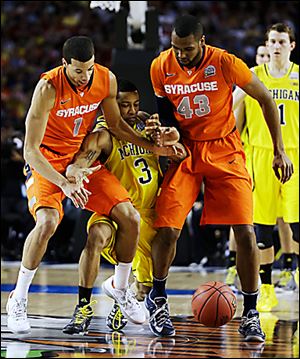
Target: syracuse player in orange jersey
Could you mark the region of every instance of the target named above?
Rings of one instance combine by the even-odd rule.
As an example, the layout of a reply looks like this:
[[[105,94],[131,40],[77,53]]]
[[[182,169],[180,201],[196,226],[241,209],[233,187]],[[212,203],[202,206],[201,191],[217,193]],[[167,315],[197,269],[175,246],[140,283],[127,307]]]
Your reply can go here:
[[[106,68],[94,62],[94,47],[90,38],[83,36],[74,36],[64,43],[62,65],[43,74],[35,89],[26,120],[26,128],[24,152],[28,173],[26,184],[29,209],[36,221],[36,225],[25,241],[21,266],[15,290],[11,292],[7,303],[8,327],[12,332],[27,332],[31,329],[27,316],[27,301],[29,288],[35,273],[46,251],[49,240],[54,233],[63,216],[62,201],[66,196],[70,198],[76,207],[86,208],[94,212],[109,216],[118,223],[119,229],[116,248],[118,261],[115,271],[114,286],[112,292],[122,295],[123,310],[134,323],[142,323],[145,319],[144,313],[138,302],[133,299],[126,301],[129,275],[139,236],[139,215],[130,202],[130,196],[115,177],[102,166],[82,170],[84,177],[91,175],[84,189],[83,181],[75,178],[72,184],[64,175],[66,168],[72,161],[87,134],[92,131],[97,112],[100,106],[110,129],[116,137],[127,140],[161,155],[168,155],[173,153],[172,147],[159,147],[137,133],[121,118],[118,105],[116,101],[117,87],[115,76]],[[97,261],[99,253],[95,257]]]
[[[156,336],[174,335],[175,331],[169,316],[165,286],[169,268],[175,256],[176,244],[186,217],[198,196],[202,181],[205,185],[204,208],[201,220],[202,225],[217,224],[233,225],[237,243],[237,266],[244,297],[244,308],[239,332],[244,336],[246,341],[264,341],[265,336],[261,329],[256,304],[257,297],[259,262],[252,217],[252,191],[250,177],[245,167],[245,157],[239,134],[235,127],[235,120],[232,109],[232,90],[235,83],[261,104],[272,137],[274,148],[274,156],[273,167],[276,175],[285,183],[293,174],[293,165],[284,152],[277,109],[270,93],[252,73],[243,61],[221,49],[206,45],[202,26],[194,16],[185,15],[178,18],[172,33],[171,42],[172,48],[163,52],[153,60],[151,67],[152,84],[157,98],[159,115],[162,121],[173,119],[173,123],[180,131],[183,144],[187,147],[189,156],[179,164],[172,164],[165,175],[156,204],[157,218],[155,225],[159,230],[152,246],[153,268],[153,288],[146,299],[145,304],[150,313],[149,327]],[[156,127],[148,121],[149,133]]]

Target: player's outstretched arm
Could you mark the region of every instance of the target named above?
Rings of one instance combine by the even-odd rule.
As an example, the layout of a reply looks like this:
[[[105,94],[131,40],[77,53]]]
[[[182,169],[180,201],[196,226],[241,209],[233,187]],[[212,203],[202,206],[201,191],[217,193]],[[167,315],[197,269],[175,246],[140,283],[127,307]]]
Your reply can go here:
[[[55,170],[42,154],[40,150],[40,146],[46,130],[49,114],[54,105],[55,99],[55,90],[53,86],[42,78],[38,83],[34,91],[31,104],[25,122],[26,127],[24,145],[24,157],[25,161],[45,178],[60,187],[67,197],[68,196],[72,200],[75,206],[84,208],[84,206],[88,199],[89,192],[80,185],[70,183],[65,177]]]
[[[78,153],[76,155],[74,160],[72,164],[68,166],[66,172],[66,176],[70,181],[78,183],[82,183],[83,180],[89,183],[88,176],[101,168],[100,165],[93,167],[90,166],[97,160],[103,150],[107,156],[111,153],[112,147],[112,143],[111,136],[105,128],[98,129],[100,130],[89,133],[85,138]]]
[[[271,94],[264,84],[259,80],[255,74],[252,74],[252,81],[242,88],[246,93],[256,99],[259,103],[262,109],[264,116],[266,122],[270,133],[272,138],[274,151],[273,169],[277,178],[283,183],[284,183],[290,179],[294,171],[292,163],[285,153],[282,137],[280,125],[279,113],[275,102],[273,99]]]

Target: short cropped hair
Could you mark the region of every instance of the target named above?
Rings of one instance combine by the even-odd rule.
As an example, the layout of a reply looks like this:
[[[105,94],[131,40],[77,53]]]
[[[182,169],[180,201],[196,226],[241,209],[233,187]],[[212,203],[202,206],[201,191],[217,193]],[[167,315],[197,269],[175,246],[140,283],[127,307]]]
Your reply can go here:
[[[195,38],[199,39],[203,36],[203,32],[204,32],[202,24],[200,22],[195,16],[191,15],[185,15],[178,17],[175,22],[174,29],[174,30],[177,36],[181,38],[186,37],[192,34],[193,34]]]
[[[296,39],[294,30],[289,26],[287,24],[281,23],[277,23],[272,25],[267,29],[266,36],[266,41],[268,38],[268,36],[271,31],[275,31],[281,33],[288,33],[290,41],[290,42],[294,42]]]
[[[66,63],[71,63],[71,59],[73,58],[75,60],[82,62],[86,62],[90,60],[95,53],[94,46],[92,41],[90,37],[84,36],[74,36],[66,40],[63,46],[63,58],[68,62]]]
[[[116,80],[118,81],[117,82],[118,92],[133,92],[138,91],[137,87],[133,83],[128,80],[120,78]]]

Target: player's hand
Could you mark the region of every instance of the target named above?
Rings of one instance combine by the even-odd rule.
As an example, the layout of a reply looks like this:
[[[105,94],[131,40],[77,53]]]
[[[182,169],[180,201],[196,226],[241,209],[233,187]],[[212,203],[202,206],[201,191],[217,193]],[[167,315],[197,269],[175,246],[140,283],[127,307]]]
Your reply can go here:
[[[145,123],[147,123],[147,121],[151,116],[150,114],[144,111],[138,111],[137,115],[137,119]]]
[[[293,164],[287,156],[283,150],[281,153],[274,155],[273,164],[272,166],[276,176],[280,182],[284,184],[286,182],[289,180],[294,172]]]
[[[66,176],[69,181],[73,183],[81,184],[85,181],[86,183],[90,183],[89,182],[88,176],[97,171],[101,168],[101,165],[95,166],[96,167],[85,168],[81,168],[76,165],[76,164],[72,164],[67,167],[66,172]]]
[[[72,200],[73,203],[76,208],[80,208],[85,209],[85,205],[88,201],[88,197],[92,194],[88,190],[84,188],[83,183],[79,184],[80,183],[73,183],[67,180],[66,180],[62,186],[61,184],[61,188],[65,195]]]
[[[175,155],[169,157],[172,161],[179,162],[180,162],[186,158],[188,154],[183,144],[179,143],[174,144],[173,147],[175,147],[175,148],[177,152]]]
[[[156,145],[161,146],[171,146],[178,142],[180,138],[180,134],[179,133],[175,127],[165,127],[161,126],[161,124],[159,120],[159,116],[158,114],[154,114],[150,116],[150,117],[146,122],[146,134],[149,135]]]
[[[175,146],[177,145],[167,146],[163,146],[153,145],[152,152],[157,155],[159,156],[163,156],[170,157],[177,155],[180,150]]]
[[[151,136],[152,133],[159,130],[159,128],[161,125],[161,123],[159,119],[159,115],[156,113],[157,114],[153,114],[146,120],[146,124],[145,131],[146,129],[146,134]]]
[[[171,146],[175,144],[179,141],[180,137],[179,133],[175,127],[164,127],[160,126],[151,136],[152,139],[157,145],[162,146]]]

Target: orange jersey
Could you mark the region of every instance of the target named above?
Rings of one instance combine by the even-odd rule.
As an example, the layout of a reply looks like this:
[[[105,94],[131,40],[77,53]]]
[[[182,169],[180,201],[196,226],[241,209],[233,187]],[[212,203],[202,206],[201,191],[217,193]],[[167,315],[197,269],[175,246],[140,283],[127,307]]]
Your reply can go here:
[[[161,52],[159,56],[153,60],[151,67],[151,80],[156,95],[162,97],[167,97],[173,105],[174,110],[174,114],[179,124],[181,130],[182,136],[192,140],[201,141],[205,141],[224,137],[232,131],[235,125],[235,120],[232,109],[232,92],[234,83],[241,88],[251,81],[252,75],[251,71],[243,61],[233,55],[228,53],[224,50],[205,45],[203,57],[199,66],[192,69],[181,67],[178,62],[172,49]]]
[[[46,129],[42,144],[55,152],[62,154],[75,154],[79,149],[85,136],[92,130],[99,106],[103,99],[109,95],[109,69],[98,64],[95,64],[91,85],[82,90],[72,87],[65,73],[63,66],[57,67],[41,75],[41,78],[48,80],[54,87],[56,91],[56,95],[54,107],[50,112]]]

